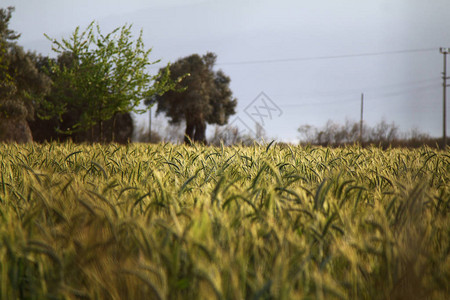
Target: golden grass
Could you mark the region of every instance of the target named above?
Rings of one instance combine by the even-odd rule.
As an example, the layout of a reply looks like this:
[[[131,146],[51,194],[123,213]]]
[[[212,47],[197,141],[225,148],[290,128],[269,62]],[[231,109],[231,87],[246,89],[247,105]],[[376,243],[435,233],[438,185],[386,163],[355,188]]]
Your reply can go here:
[[[349,299],[450,299],[450,233],[449,152],[424,148],[413,150],[348,147],[335,149],[270,145],[247,147],[215,147],[162,144],[156,145],[135,144],[126,146],[61,144],[0,145],[0,277],[0,299]]]

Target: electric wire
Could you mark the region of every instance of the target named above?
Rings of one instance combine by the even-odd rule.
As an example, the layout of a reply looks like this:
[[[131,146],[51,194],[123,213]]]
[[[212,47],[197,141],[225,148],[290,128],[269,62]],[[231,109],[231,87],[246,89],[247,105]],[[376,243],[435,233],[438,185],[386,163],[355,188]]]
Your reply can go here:
[[[219,62],[215,65],[238,65],[261,64],[276,63],[293,62],[302,61],[325,60],[333,59],[352,58],[357,57],[378,56],[382,55],[405,54],[410,53],[427,52],[436,51],[440,48],[435,47],[435,48],[406,49],[402,50],[375,52],[358,53],[338,55],[318,56],[290,58],[267,59],[263,60],[252,60],[232,62]]]
[[[260,60],[246,60],[242,61],[218,62],[215,64],[218,66],[249,65],[256,64],[265,64],[278,63],[293,62],[323,60],[350,58],[387,55],[403,54],[418,53],[425,52],[438,51],[440,47],[435,47],[431,48],[426,48],[408,49],[388,51],[358,53],[338,55],[314,56],[287,58],[266,59]],[[156,63],[149,67],[149,69],[157,68],[157,65],[163,63],[162,61]]]
[[[441,88],[439,84],[434,84],[421,87],[397,90],[398,91],[378,92],[364,93],[366,97],[365,101],[369,101],[369,102],[382,100],[386,98],[390,98],[411,93],[416,92],[423,92],[428,90]],[[346,97],[346,99],[335,100],[331,101],[323,102],[318,102],[296,103],[281,104],[278,106],[288,108],[293,108],[309,106],[320,106],[327,105],[340,104],[354,102],[358,102],[360,101],[359,97],[355,97],[349,98],[351,97]]]

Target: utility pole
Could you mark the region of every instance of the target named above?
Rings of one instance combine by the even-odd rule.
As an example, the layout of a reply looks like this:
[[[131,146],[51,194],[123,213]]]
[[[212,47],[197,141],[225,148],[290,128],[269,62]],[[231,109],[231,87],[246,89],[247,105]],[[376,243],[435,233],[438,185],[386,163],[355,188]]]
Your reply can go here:
[[[447,61],[446,57],[449,52],[450,54],[450,48],[444,48],[440,47],[440,53],[443,54],[444,58],[443,75],[443,148],[446,149],[447,144],[446,123],[446,89],[448,85],[447,84],[447,79],[450,79],[450,77],[447,77],[447,70],[446,72],[447,66]]]
[[[364,95],[362,92],[361,97],[361,107],[360,124],[360,131],[359,129],[360,135],[360,142],[362,145],[363,139],[363,105],[364,99]]]
[[[152,123],[152,111],[150,106],[149,113],[149,143],[153,142],[152,141],[152,131],[151,129],[152,125],[151,127]]]

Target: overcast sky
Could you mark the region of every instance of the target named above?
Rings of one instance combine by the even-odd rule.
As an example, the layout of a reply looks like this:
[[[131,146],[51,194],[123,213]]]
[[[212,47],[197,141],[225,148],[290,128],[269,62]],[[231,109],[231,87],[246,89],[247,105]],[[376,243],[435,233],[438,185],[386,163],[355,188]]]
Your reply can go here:
[[[166,63],[194,53],[203,54],[210,50],[218,55],[217,66],[232,78],[231,87],[238,100],[238,113],[230,119],[243,130],[255,128],[255,121],[262,123],[269,137],[294,142],[299,136],[298,127],[304,124],[323,126],[329,119],[342,124],[347,119],[359,122],[361,93],[364,93],[364,120],[371,127],[383,119],[397,124],[403,132],[415,128],[435,136],[442,136],[442,79],[443,59],[438,47],[450,47],[450,0],[444,0],[295,0],[196,0],[130,0],[126,1],[106,0],[2,0],[2,7],[11,6],[17,7],[9,27],[23,34],[18,42],[27,49],[52,56],[50,42],[43,37],[44,32],[54,38],[67,37],[78,26],[85,27],[93,20],[98,21],[103,32],[107,32],[126,23],[132,23],[136,32],[143,28],[145,46],[153,48],[152,57]],[[145,115],[136,118],[140,123],[149,118]],[[263,92],[269,99],[258,97]]]

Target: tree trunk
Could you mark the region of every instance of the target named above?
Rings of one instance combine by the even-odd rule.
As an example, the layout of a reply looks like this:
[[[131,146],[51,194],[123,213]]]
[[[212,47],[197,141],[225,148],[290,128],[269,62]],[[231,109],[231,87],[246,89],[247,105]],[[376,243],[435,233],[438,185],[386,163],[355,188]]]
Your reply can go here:
[[[201,143],[206,144],[206,122],[203,120],[198,120],[198,121],[195,125],[195,129],[194,140]]]
[[[112,131],[112,135],[111,142],[113,143],[115,142],[115,138],[116,122],[116,118],[117,114],[114,114],[113,118]]]
[[[0,143],[6,142],[27,143],[33,142],[32,134],[28,124],[26,120],[22,118],[9,118],[2,116],[0,118]]]
[[[191,144],[189,143],[194,142],[194,135],[195,125],[190,121],[192,120],[186,120],[186,129],[185,133],[184,142],[187,144]]]
[[[100,119],[99,125],[100,131],[100,142],[101,144],[105,143],[103,135],[103,120]]]
[[[99,143],[103,144],[104,143],[103,134],[103,122],[102,118],[103,102],[102,102],[99,108],[98,112],[97,121],[99,125],[99,137],[96,138],[100,140]]]
[[[186,124],[185,143],[188,144],[192,142],[198,142],[206,144],[206,122],[203,116],[203,112],[195,112],[193,113],[186,113]]]

